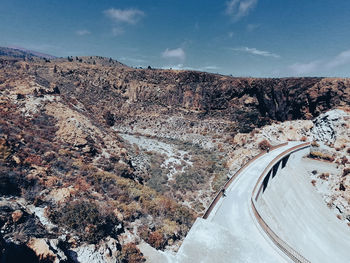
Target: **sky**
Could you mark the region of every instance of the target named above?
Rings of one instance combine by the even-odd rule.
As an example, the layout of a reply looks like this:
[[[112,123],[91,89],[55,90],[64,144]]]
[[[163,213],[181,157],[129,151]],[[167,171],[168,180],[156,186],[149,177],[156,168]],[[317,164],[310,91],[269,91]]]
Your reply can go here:
[[[139,67],[186,69],[205,71],[240,77],[250,76],[255,77],[319,76],[338,77],[350,77],[350,0],[212,0],[20,0],[0,0],[0,46],[20,47],[61,57],[91,55],[110,57],[130,66]]]

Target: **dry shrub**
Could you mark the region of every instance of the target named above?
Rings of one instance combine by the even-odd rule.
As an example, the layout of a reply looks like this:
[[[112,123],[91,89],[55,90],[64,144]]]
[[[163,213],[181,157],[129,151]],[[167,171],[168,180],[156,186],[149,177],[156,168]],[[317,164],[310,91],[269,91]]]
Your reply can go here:
[[[318,141],[313,140],[315,141],[312,141],[311,146],[315,147],[319,147],[320,145],[316,142]]]
[[[10,155],[11,154],[11,150],[5,139],[0,139],[0,159],[1,161],[5,161]]]
[[[340,183],[339,188],[340,191],[345,191],[346,189],[346,188],[343,183]]]
[[[81,236],[83,240],[92,243],[96,243],[105,237],[109,235],[116,236],[115,230],[114,226],[118,223],[116,218],[110,211],[106,211],[105,207],[100,207],[96,202],[84,200],[76,200],[65,204],[57,208],[51,208],[48,212],[48,216],[56,225],[63,226],[68,229],[72,232],[75,232]]]
[[[119,261],[122,263],[135,263],[144,262],[145,260],[142,253],[141,252],[134,243],[128,243],[122,247],[121,253],[119,257]]]
[[[348,175],[349,173],[350,175],[350,168],[345,168],[343,171],[343,176],[342,174],[343,177]]]
[[[312,180],[311,183],[314,187],[316,184],[316,180]]]
[[[324,160],[332,162],[335,160],[334,157],[328,154],[323,153],[318,151],[311,151],[308,157],[310,158]]]
[[[304,135],[301,139],[301,141],[305,141],[303,142],[307,141],[307,137],[305,136]]]
[[[344,156],[341,158],[341,164],[344,165],[348,163],[348,158]]]
[[[320,179],[324,180],[328,180],[329,176],[330,176],[329,173],[323,173],[319,176],[320,178]]]
[[[42,160],[40,156],[36,155],[32,155],[34,154],[31,155],[26,158],[25,159],[23,163],[25,165],[32,166],[36,165],[34,166],[41,166],[42,164]]]
[[[156,230],[158,231],[151,232],[148,238],[148,243],[153,247],[157,249],[162,249],[164,247],[165,243],[165,241],[162,234],[161,234],[160,230]]]
[[[266,140],[261,140],[263,141],[259,142],[258,146],[260,150],[265,151],[271,148],[271,144],[265,139]]]

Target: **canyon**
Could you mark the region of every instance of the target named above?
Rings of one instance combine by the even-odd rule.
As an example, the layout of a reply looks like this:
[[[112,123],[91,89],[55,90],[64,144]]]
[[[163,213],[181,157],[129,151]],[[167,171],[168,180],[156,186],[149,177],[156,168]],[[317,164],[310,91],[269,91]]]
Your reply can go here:
[[[144,250],[156,250],[173,255],[177,251],[196,218],[202,216],[217,193],[229,178],[247,161],[260,153],[259,142],[267,140],[274,145],[288,141],[313,141],[313,159],[328,159],[335,168],[328,174],[310,172],[310,183],[319,193],[337,218],[346,224],[350,217],[349,168],[350,86],[350,80],[338,78],[290,78],[276,79],[240,78],[195,71],[190,71],[132,68],[110,58],[96,57],[72,57],[64,58],[42,57],[23,51],[0,48],[0,258],[12,259],[16,252],[35,262],[143,262],[147,256]]]

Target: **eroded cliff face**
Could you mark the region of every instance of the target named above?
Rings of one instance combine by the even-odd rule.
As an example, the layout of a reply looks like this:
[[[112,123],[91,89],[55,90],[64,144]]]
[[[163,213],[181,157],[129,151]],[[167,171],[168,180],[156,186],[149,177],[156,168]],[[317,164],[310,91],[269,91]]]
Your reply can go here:
[[[263,125],[272,120],[282,121],[296,119],[310,119],[317,116],[321,113],[336,106],[346,106],[350,100],[350,81],[346,79],[306,78],[271,79],[235,78],[201,72],[125,68],[96,66],[72,62],[61,62],[56,64],[56,73],[51,72],[51,66],[41,65],[35,65],[35,76],[43,81],[54,82],[62,93],[68,97],[77,99],[85,104],[90,105],[89,110],[100,116],[102,109],[110,110],[119,121],[135,117],[150,116],[155,114],[168,116],[183,114],[189,119],[197,120],[213,117],[237,123],[236,127],[242,127],[241,122],[250,122],[249,128]]]

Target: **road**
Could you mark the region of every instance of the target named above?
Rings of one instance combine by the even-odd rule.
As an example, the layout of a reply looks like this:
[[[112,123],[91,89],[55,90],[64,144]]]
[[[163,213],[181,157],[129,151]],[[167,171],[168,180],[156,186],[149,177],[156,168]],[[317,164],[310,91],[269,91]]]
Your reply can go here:
[[[201,219],[197,219],[186,238],[177,255],[177,262],[260,262],[264,263],[269,262],[289,262],[289,260],[272,242],[262,231],[252,213],[251,206],[251,197],[253,189],[259,177],[266,167],[276,156],[299,143],[295,142],[291,142],[287,145],[276,149],[260,157],[243,170],[240,175],[236,178],[226,191],[226,197],[221,198],[209,216],[207,220]]]

